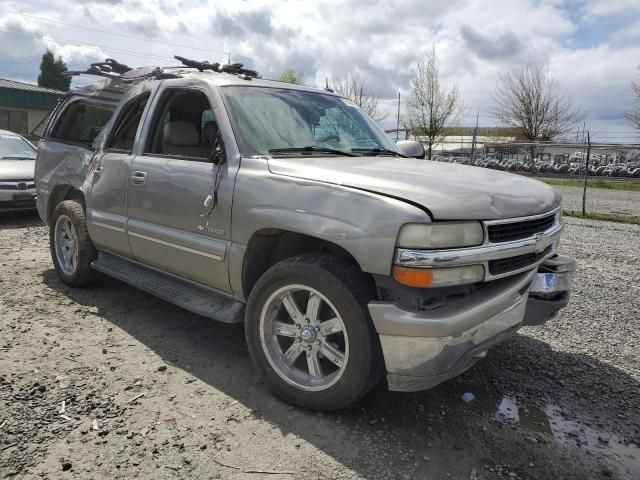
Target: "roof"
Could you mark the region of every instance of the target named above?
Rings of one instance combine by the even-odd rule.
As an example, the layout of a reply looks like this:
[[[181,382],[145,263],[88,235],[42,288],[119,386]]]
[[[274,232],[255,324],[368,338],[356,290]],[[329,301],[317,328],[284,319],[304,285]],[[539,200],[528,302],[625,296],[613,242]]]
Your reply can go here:
[[[272,80],[257,78],[246,79],[234,74],[209,71],[200,72],[196,70],[183,67],[164,67],[164,73],[176,75],[175,79],[169,80],[178,82],[183,81],[185,85],[195,81],[203,81],[216,86],[247,86],[280,88],[292,90],[307,91],[337,96],[334,92],[316,87],[288,83]],[[120,77],[114,78],[103,78],[92,83],[75,88],[65,95],[77,94],[91,96],[98,96],[106,99],[110,98],[117,100],[134,85],[146,82],[154,82],[165,81],[147,75],[151,67],[141,67],[130,71]]]
[[[47,110],[51,110],[56,104],[59,98],[63,96],[64,92],[52,89],[40,87],[32,84],[12,80],[0,79],[0,107],[21,108]]]
[[[57,96],[64,94],[64,92],[58,90],[47,88],[42,87],[32,84],[24,82],[17,81],[5,79],[0,78],[0,88],[6,88],[16,90],[22,90],[26,91],[53,94]]]

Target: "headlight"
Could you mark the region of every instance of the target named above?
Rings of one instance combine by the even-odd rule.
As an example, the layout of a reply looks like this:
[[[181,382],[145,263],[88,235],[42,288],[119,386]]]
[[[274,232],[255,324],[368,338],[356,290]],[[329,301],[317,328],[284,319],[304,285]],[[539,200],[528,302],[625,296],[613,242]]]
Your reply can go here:
[[[420,224],[406,224],[401,229],[398,238],[398,246],[402,248],[435,249],[475,246],[482,244],[484,235],[482,225],[478,222],[448,222],[446,223]]]
[[[398,282],[408,286],[421,288],[434,287],[443,287],[483,282],[484,278],[484,267],[481,265],[471,265],[470,266],[443,268],[426,269],[410,268],[395,266],[393,270],[393,276]]]

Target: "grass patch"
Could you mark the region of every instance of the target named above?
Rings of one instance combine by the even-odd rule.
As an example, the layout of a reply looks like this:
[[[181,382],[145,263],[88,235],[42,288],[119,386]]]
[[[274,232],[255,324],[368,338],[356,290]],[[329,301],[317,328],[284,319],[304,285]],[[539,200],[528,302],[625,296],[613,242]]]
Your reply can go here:
[[[587,212],[585,216],[583,216],[581,211],[569,210],[563,210],[563,215],[566,216],[594,220],[607,221],[628,224],[633,224],[640,225],[640,217],[632,216],[628,216],[613,214],[591,213]]]
[[[589,178],[587,185],[588,188],[593,188],[613,190],[632,191],[640,192],[640,182],[612,181],[608,181],[600,179]],[[582,188],[584,185],[584,180],[572,179],[542,178],[532,177],[553,186],[576,187]]]

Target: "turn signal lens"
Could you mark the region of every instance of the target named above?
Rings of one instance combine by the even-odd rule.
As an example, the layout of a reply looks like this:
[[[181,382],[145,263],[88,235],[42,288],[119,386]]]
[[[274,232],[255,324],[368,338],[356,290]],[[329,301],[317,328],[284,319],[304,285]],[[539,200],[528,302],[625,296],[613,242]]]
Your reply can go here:
[[[424,288],[430,286],[433,280],[433,273],[431,270],[419,269],[413,269],[395,266],[393,270],[394,277],[398,282],[408,286]]]
[[[410,268],[395,266],[393,270],[393,276],[398,282],[408,286],[424,288],[429,287],[442,287],[478,283],[484,281],[484,267],[481,265],[473,265],[469,266],[431,269],[433,270]]]

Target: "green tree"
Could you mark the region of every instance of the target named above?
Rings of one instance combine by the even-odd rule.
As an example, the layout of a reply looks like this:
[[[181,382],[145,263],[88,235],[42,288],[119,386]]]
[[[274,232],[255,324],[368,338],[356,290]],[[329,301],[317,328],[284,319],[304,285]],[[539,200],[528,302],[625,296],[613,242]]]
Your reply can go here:
[[[633,128],[640,130],[640,83],[632,83],[631,87],[633,92],[635,96],[634,105],[629,111],[625,112],[625,116],[632,124]],[[640,74],[640,65],[638,68]]]
[[[301,84],[304,78],[304,74],[295,72],[293,69],[286,69],[281,75],[278,80],[282,82],[294,84]]]
[[[43,54],[40,66],[40,73],[38,77],[38,86],[64,91],[68,91],[70,88],[71,78],[61,75],[68,69],[66,64],[61,57],[55,58],[54,54],[48,48],[47,51]]]

